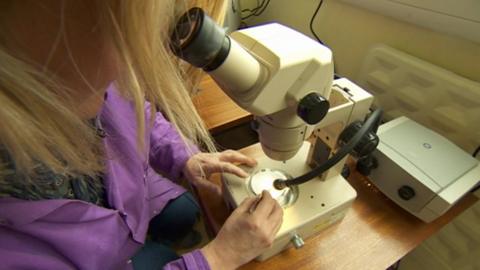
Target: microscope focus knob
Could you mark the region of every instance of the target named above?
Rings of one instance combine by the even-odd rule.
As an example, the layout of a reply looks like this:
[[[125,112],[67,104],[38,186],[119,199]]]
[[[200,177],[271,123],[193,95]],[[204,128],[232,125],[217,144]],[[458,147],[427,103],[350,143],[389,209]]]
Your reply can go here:
[[[317,93],[309,93],[301,99],[297,107],[297,115],[307,123],[311,125],[317,124],[319,122],[324,118],[327,113],[329,109],[329,104],[328,100],[324,98],[324,97]]]
[[[304,241],[299,235],[295,233],[292,237],[291,241],[295,248],[298,249],[304,246]]]
[[[400,197],[401,198],[407,201],[413,198],[416,194],[415,195],[415,190],[411,187],[407,185],[403,185],[405,186],[400,187],[397,192]]]

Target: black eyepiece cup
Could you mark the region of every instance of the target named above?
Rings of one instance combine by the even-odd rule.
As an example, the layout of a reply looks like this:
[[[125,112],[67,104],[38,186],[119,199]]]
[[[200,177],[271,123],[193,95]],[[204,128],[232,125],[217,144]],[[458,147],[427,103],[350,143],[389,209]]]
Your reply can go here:
[[[214,70],[220,66],[227,57],[230,50],[230,40],[223,29],[218,25],[199,8],[196,7],[189,10],[179,19],[171,36],[171,48],[174,54],[192,65],[203,69],[208,72]]]

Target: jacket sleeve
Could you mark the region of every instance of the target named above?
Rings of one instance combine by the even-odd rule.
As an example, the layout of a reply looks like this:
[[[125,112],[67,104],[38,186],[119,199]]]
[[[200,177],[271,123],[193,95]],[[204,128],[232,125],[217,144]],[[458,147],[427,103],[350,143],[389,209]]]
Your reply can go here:
[[[183,256],[176,260],[167,264],[164,268],[164,270],[210,270],[210,267],[208,263],[203,255],[199,250],[195,250],[195,251],[185,254]]]
[[[150,138],[149,161],[150,166],[156,171],[172,180],[175,180],[181,177],[182,171],[187,161],[191,156],[199,151],[197,147],[193,145],[187,146],[173,125],[158,111],[155,115],[154,124],[150,131]],[[147,102],[145,108],[148,122],[149,118],[150,104]]]

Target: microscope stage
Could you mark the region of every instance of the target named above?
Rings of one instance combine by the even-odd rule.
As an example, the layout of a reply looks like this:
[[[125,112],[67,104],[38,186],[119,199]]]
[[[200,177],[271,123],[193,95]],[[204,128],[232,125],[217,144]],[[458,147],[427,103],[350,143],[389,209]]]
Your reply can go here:
[[[289,206],[294,203],[298,196],[298,189],[295,185],[293,188],[288,187],[282,190],[279,190],[274,187],[273,184],[276,179],[286,180],[287,179],[291,179],[292,177],[286,173],[279,170],[267,168],[262,168],[257,171],[252,173],[250,177],[247,181],[247,188],[251,191],[253,195],[259,195],[265,190],[269,192],[272,198],[276,199],[281,206],[285,208]]]
[[[295,157],[285,162],[273,160],[265,156],[256,160],[259,162],[255,168],[243,168],[252,176],[248,179],[239,178],[230,174],[223,174],[222,178],[224,190],[227,202],[232,208],[236,208],[245,198],[255,196],[265,189],[270,191],[273,197],[277,199],[284,209],[284,217],[282,225],[271,248],[256,259],[264,260],[291,246],[290,243],[299,237],[304,239],[324,229],[344,217],[346,212],[356,196],[356,192],[339,173],[328,174],[333,176],[324,180],[318,178],[292,188],[280,191],[274,189],[272,184],[276,177],[286,178],[303,174],[312,169],[305,163],[310,144],[306,141]],[[293,243],[298,247],[298,243]]]

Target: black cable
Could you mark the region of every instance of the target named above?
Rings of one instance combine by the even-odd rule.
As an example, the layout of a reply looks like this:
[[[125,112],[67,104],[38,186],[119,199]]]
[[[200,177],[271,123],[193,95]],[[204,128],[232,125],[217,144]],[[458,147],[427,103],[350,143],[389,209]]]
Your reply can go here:
[[[386,269],[387,270],[397,270],[399,269],[401,260],[399,260]]]
[[[324,1],[322,0],[320,0],[320,1],[310,21],[310,30],[311,32],[317,40],[317,41],[323,45],[325,45],[318,36],[315,31],[313,27],[313,24],[316,17]]]
[[[472,156],[475,157],[477,156],[480,151],[480,147],[479,145],[473,153]]]
[[[264,6],[262,6],[264,7],[258,10],[260,11],[256,12],[255,13],[254,15],[257,16],[261,15],[266,9],[270,3],[270,0],[266,0],[266,2]]]
[[[475,159],[476,157],[480,151],[480,144],[473,153],[472,155]],[[471,193],[475,193],[476,191],[480,189],[480,183],[478,184],[476,184],[478,185],[474,187],[471,191]]]
[[[247,16],[243,17],[241,17],[242,20],[246,19],[254,15],[256,11],[260,9],[264,4],[266,0],[263,0],[261,3],[260,0],[257,0],[257,4],[255,8],[251,9],[250,8],[244,9],[243,8],[242,13],[246,12],[250,12],[249,13]]]
[[[231,0],[231,8],[233,13],[236,13],[237,11],[237,9],[236,9],[234,0]]]
[[[248,8],[246,9],[242,9],[241,12],[248,12],[252,13],[254,12],[262,6],[265,1],[265,0],[262,1],[264,2],[260,3],[260,0],[255,1],[257,2],[256,7],[252,9]]]
[[[302,184],[320,175],[335,165],[348,154],[349,154],[368,132],[372,130],[378,122],[382,114],[382,109],[376,109],[368,118],[358,132],[349,140],[347,144],[342,147],[339,151],[326,161],[309,172],[295,178],[287,180],[280,180],[278,179],[274,181],[274,186],[278,189],[282,189],[289,186],[298,185]]]
[[[257,5],[255,8],[251,9],[243,9],[242,12],[249,12],[251,13],[246,16],[241,18],[243,20],[247,19],[253,16],[260,16],[266,9],[270,3],[270,0],[263,0],[262,2],[258,2],[257,0]]]

